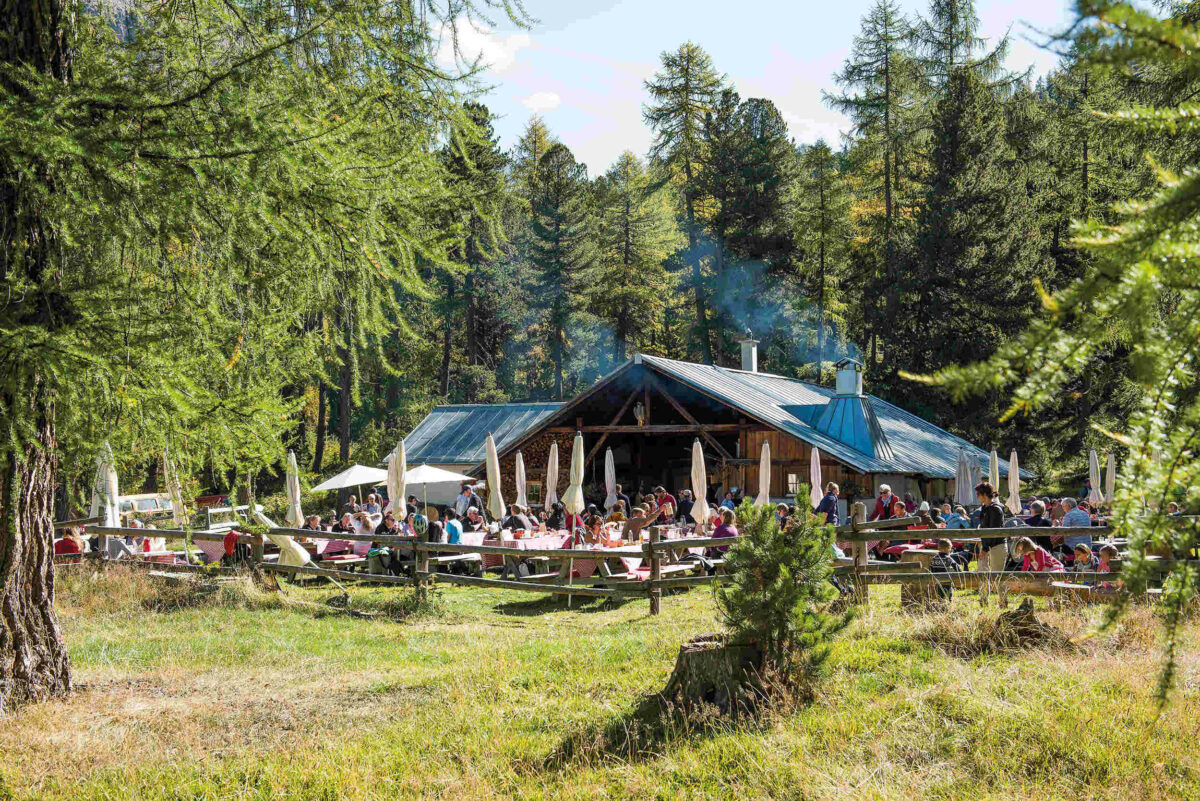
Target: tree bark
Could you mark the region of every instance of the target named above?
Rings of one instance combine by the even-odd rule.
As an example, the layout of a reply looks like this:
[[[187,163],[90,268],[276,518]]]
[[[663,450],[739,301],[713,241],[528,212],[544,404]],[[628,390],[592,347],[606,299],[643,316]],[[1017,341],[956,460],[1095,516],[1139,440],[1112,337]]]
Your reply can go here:
[[[323,380],[318,383],[318,403],[314,451],[313,472],[319,474],[322,470],[327,432],[327,388]]]
[[[0,518],[0,714],[24,703],[70,693],[71,671],[65,642],[58,627],[54,606],[53,535],[52,509],[57,463],[54,408],[46,385],[35,375],[32,384],[3,399],[7,418],[23,417],[33,422],[34,440],[6,449],[0,471],[0,493],[5,511]]]

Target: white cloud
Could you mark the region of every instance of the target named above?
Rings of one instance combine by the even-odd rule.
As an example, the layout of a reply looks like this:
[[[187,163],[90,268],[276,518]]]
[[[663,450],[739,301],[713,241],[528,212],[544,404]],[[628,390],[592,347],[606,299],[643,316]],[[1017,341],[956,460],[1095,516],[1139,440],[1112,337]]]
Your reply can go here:
[[[540,113],[558,108],[561,103],[561,98],[556,92],[540,91],[532,94],[522,100],[522,104],[531,111],[535,113]]]
[[[833,122],[812,119],[793,112],[781,110],[781,114],[788,126],[789,135],[799,144],[813,144],[819,139],[824,139],[827,144],[836,151],[841,145],[841,127]]]
[[[500,34],[485,26],[477,27],[468,20],[461,20],[457,26],[457,54],[454,41],[455,33],[448,25],[443,24],[439,33],[437,58],[440,64],[445,68],[469,67],[477,60],[493,74],[502,74],[513,66],[520,51],[532,45],[532,37],[526,33]]]

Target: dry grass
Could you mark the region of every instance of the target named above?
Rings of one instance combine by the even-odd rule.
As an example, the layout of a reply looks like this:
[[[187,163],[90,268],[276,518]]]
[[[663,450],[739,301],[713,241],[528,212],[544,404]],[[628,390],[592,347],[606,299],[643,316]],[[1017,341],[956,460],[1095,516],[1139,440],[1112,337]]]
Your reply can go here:
[[[884,591],[835,645],[828,678],[811,702],[745,722],[645,716],[639,700],[663,686],[680,644],[716,621],[710,596],[696,591],[669,597],[659,618],[648,618],[644,603],[582,605],[472,589],[446,591],[440,616],[356,618],[325,611],[329,590],[289,590],[286,598],[238,582],[195,603],[143,575],[113,573],[94,579],[78,576],[62,583],[59,604],[80,687],[74,697],[33,707],[0,724],[0,774],[17,799],[111,799],[656,798],[1154,799],[1200,797],[1199,721],[1200,678],[1194,622],[1186,629],[1178,692],[1161,716],[1152,695],[1160,657],[1155,610],[1136,608],[1121,626],[1066,649],[953,655],[931,640],[930,631],[958,632],[944,642],[967,642],[996,615],[964,597],[943,613],[906,615]],[[1093,629],[1098,608],[1038,611],[1042,619],[1078,639]],[[395,589],[354,589],[352,608],[383,612],[403,604]]]

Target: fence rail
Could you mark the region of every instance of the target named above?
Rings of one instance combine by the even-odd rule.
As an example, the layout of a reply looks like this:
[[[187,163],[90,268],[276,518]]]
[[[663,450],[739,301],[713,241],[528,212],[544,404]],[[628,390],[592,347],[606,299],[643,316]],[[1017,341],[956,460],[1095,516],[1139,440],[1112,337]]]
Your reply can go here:
[[[380,584],[412,586],[422,593],[431,585],[448,584],[584,597],[615,599],[647,598],[652,614],[658,614],[663,590],[720,584],[723,575],[679,575],[678,553],[688,549],[731,545],[731,538],[697,537],[665,539],[666,526],[654,526],[649,529],[649,541],[617,553],[587,549],[528,549],[497,545],[474,545],[427,542],[415,536],[324,532],[280,527],[270,528],[268,536],[306,537],[375,543],[408,555],[407,575],[380,574],[306,564],[302,566],[283,565],[263,559],[264,536],[240,533],[238,543],[252,546],[250,561],[266,572],[341,580],[363,580]],[[931,573],[916,562],[872,562],[866,559],[865,543],[895,534],[907,538],[913,536],[904,527],[918,522],[917,517],[865,522],[865,509],[855,507],[856,520],[837,528],[837,539],[855,543],[852,563],[833,566],[833,575],[850,581],[857,586],[859,599],[865,603],[871,585],[899,584],[917,593],[943,584],[960,588],[1006,587],[1047,588],[1055,581],[1111,582],[1119,579],[1119,573],[1087,574],[1004,572]],[[546,573],[526,579],[437,572],[431,565],[453,560],[453,555],[501,556],[509,566],[526,559],[550,559],[561,564],[558,574]],[[229,532],[109,527],[84,523],[89,533],[105,536],[145,536],[216,541],[224,540]],[[583,560],[607,560],[621,557],[642,559],[649,575],[636,578],[626,571],[615,575],[603,573],[584,578],[573,577],[571,563]],[[973,537],[1014,538],[1045,529],[969,529]],[[107,555],[102,550],[99,554],[69,555],[54,560],[59,565],[95,563],[104,564]],[[1051,529],[1054,534],[1089,534],[1099,537],[1112,531],[1107,527]],[[152,569],[196,570],[196,566],[133,561]],[[921,531],[915,536],[954,536],[955,532]],[[1176,563],[1165,559],[1156,565],[1160,571],[1170,570]],[[63,521],[64,526],[81,521]],[[664,567],[674,568],[664,575]]]

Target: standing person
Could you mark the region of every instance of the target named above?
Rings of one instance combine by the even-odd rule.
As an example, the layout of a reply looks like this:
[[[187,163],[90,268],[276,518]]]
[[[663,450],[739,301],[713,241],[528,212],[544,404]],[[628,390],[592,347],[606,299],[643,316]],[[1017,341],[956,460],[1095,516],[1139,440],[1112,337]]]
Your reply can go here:
[[[676,501],[675,497],[665,490],[662,486],[658,486],[655,492],[655,501],[660,509],[658,522],[665,524],[674,522],[675,515]]]
[[[786,529],[789,518],[789,509],[787,504],[780,503],[776,506],[775,515],[776,522],[779,528],[782,530]]]
[[[457,497],[454,504],[454,509],[460,518],[465,516],[469,508],[481,509],[482,507],[478,498],[474,493],[470,484],[468,483],[463,485],[461,492]]]
[[[917,510],[917,505],[915,502],[915,498],[911,492],[906,492],[904,496],[904,503],[906,514],[911,514]]]
[[[892,494],[890,486],[886,484],[881,484],[879,488],[879,495],[877,498],[875,508],[869,520],[873,521],[890,519],[892,515],[893,506],[897,499]]]
[[[343,513],[347,512],[353,515],[362,512],[362,506],[357,501],[357,497],[354,495],[350,495],[347,503],[343,508]]]
[[[680,492],[679,501],[677,505],[677,517],[681,523],[694,523],[691,513],[694,503],[691,490],[685,489]]]
[[[1092,487],[1090,478],[1085,478],[1083,485],[1077,493],[1077,498],[1080,500],[1086,500],[1090,495]]]
[[[381,508],[377,495],[373,493],[368,495],[364,509],[367,514],[372,515],[380,514]]]
[[[839,519],[838,497],[840,490],[839,486],[833,482],[828,482],[825,487],[825,494],[822,499],[814,509],[813,513],[819,515],[824,515],[824,522],[828,525],[838,525]]]
[[[982,482],[974,488],[980,505],[980,514],[977,529],[999,529],[1004,527],[1004,511],[990,482]],[[981,543],[986,559],[981,555],[979,568],[994,572],[1003,571],[1008,556],[1005,537],[983,537]]]
[[[615,487],[617,500],[624,503],[624,510],[628,510],[632,508],[632,505],[629,496],[623,493],[623,488],[621,484],[616,484]]]

